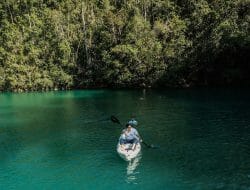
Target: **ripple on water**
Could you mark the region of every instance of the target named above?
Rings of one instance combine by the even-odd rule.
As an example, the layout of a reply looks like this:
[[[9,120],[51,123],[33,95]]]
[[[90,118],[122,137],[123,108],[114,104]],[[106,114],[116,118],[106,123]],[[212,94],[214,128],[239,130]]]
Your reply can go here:
[[[12,94],[0,94],[0,123],[0,189],[7,189],[135,189],[168,189],[175,190],[198,189],[206,190],[217,189],[249,189],[250,185],[250,118],[250,111],[249,92],[245,91],[237,95],[232,91],[225,97],[222,92],[210,90],[206,91],[202,90],[134,91],[107,91],[79,91],[54,93]],[[143,146],[142,155],[132,162],[126,162],[119,157],[116,152],[116,143],[123,128],[109,121],[110,115],[117,115],[123,124],[131,115],[135,116],[139,122],[138,130],[146,143],[160,145],[160,149],[150,149]]]

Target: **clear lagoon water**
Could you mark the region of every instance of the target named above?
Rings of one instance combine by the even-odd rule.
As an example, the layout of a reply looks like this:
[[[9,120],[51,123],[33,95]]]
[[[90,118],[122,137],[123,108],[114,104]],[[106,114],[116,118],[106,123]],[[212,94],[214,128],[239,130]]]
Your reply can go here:
[[[150,190],[159,189],[170,190],[232,190],[250,190],[250,91],[243,89],[193,89],[178,90],[92,90],[38,93],[0,93],[0,189],[89,189]],[[124,124],[130,117],[136,117],[139,123],[138,130],[146,143],[158,145],[160,149],[150,149],[143,147],[141,156],[130,162],[123,161],[116,153],[116,146],[119,135],[122,130],[120,126],[109,122],[110,115],[116,115]]]

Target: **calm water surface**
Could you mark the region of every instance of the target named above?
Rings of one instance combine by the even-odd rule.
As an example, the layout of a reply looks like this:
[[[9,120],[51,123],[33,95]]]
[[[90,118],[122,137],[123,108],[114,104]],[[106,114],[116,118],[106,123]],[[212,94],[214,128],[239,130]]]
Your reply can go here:
[[[129,91],[93,90],[62,92],[34,93],[17,94],[13,93],[0,93],[0,189],[96,189],[122,189],[151,190],[155,189],[178,190],[199,190],[228,189],[243,190],[250,189],[250,90],[202,90],[173,90],[159,91],[147,90]],[[139,122],[138,130],[147,143],[159,145],[160,149],[150,149],[143,147],[141,156],[129,163],[122,160],[116,153],[116,143],[122,128],[110,122],[109,118],[113,113],[124,123],[132,116],[136,117]]]

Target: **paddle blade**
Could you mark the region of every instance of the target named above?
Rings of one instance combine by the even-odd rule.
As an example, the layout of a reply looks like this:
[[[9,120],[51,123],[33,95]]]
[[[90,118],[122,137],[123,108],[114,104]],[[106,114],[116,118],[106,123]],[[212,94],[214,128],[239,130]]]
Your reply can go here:
[[[152,144],[150,144],[150,145],[143,141],[141,142],[148,148],[156,149],[160,147]]]
[[[114,116],[112,115],[110,119],[111,119],[112,122],[117,123],[121,125],[120,121]]]
[[[151,144],[150,147],[151,148],[156,149],[161,148],[159,146]]]

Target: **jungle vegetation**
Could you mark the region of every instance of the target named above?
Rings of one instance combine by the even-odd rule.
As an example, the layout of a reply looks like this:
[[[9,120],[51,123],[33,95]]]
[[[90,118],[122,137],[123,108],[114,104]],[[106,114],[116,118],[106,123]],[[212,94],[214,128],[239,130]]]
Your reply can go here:
[[[180,87],[218,85],[250,85],[250,79],[249,47],[250,41],[249,29],[250,17],[250,2],[246,0],[1,0],[0,5],[0,91],[27,91],[80,88],[98,88],[102,87],[113,88]]]

